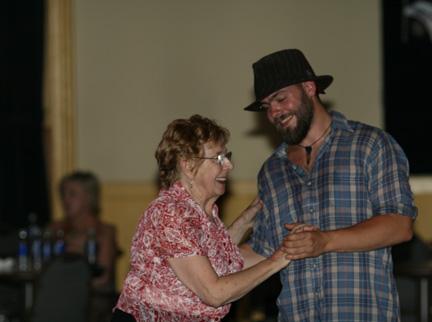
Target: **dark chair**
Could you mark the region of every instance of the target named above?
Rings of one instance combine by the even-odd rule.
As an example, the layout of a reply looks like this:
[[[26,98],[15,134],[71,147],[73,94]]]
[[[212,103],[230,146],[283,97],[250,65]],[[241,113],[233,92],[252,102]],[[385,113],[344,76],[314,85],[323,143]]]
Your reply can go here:
[[[83,322],[87,321],[90,290],[91,271],[87,261],[84,257],[74,254],[65,254],[51,260],[44,268],[39,279],[36,284],[35,291],[35,300],[33,310],[30,318],[30,322]]]
[[[89,318],[88,322],[102,322],[111,321],[113,313],[112,311],[116,304],[120,294],[115,290],[116,280],[115,264],[111,277],[110,285],[109,289],[103,291],[92,289],[90,297],[90,309]],[[98,270],[98,265],[92,266],[93,275],[97,275],[100,268]],[[117,252],[116,261],[123,253],[120,249]],[[103,267],[100,271],[100,275],[103,271]]]

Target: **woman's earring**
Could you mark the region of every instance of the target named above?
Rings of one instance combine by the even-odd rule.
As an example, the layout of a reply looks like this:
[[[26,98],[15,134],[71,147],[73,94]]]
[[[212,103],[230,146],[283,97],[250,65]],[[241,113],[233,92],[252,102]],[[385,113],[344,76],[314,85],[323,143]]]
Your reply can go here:
[[[194,180],[190,180],[190,189],[193,190],[193,186]]]

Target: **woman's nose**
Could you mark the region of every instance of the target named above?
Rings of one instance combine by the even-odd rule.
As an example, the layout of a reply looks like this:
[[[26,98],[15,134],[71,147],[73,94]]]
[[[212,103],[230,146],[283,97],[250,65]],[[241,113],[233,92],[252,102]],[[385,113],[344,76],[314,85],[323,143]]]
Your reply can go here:
[[[230,159],[226,158],[224,160],[223,166],[226,170],[230,171],[234,168],[234,164],[233,163]]]

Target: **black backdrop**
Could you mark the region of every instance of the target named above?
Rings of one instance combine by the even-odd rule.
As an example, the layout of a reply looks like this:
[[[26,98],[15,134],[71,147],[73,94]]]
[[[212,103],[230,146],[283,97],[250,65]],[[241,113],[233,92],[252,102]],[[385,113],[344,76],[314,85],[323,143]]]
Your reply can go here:
[[[30,212],[36,212],[39,222],[42,226],[50,217],[43,142],[42,82],[43,62],[44,26],[44,0],[17,1],[7,0],[0,2],[0,106],[0,227],[12,226],[12,228],[24,227],[27,223],[27,218]]]
[[[427,18],[432,28],[432,15],[428,15],[421,11],[418,5],[422,3],[432,9],[432,1],[396,0],[383,0],[383,27],[384,49],[384,89],[385,123],[386,130],[397,140],[404,150],[410,163],[411,174],[432,174],[432,122],[432,107],[430,101],[432,89],[432,29],[428,30],[423,20]]]

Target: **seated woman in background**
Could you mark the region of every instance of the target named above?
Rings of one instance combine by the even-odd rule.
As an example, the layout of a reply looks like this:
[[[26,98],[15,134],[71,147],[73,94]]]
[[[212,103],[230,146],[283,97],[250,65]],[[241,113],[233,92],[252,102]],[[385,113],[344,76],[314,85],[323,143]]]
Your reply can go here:
[[[94,234],[97,244],[97,254],[96,261],[104,269],[101,275],[92,279],[92,289],[104,292],[114,292],[113,277],[113,272],[115,261],[117,254],[116,235],[116,231],[114,226],[103,223],[99,217],[100,209],[100,185],[96,176],[89,172],[76,171],[66,176],[60,181],[60,192],[65,218],[59,221],[50,223],[46,228],[54,234],[61,230],[64,234],[65,246],[67,252],[75,253],[86,255],[86,244],[89,237]]]
[[[140,219],[130,249],[130,268],[114,313],[112,321],[183,321],[220,321],[229,311],[230,303],[238,299],[269,277],[287,266],[290,262],[279,248],[272,257],[251,266],[251,258],[243,257],[237,245],[253,223],[256,214],[263,204],[257,198],[228,229],[219,217],[216,200],[225,193],[228,173],[233,169],[233,164],[230,160],[231,152],[227,152],[226,145],[229,138],[229,131],[208,119],[195,114],[189,119],[178,119],[170,123],[156,151],[162,188],[157,199],[151,203]]]

